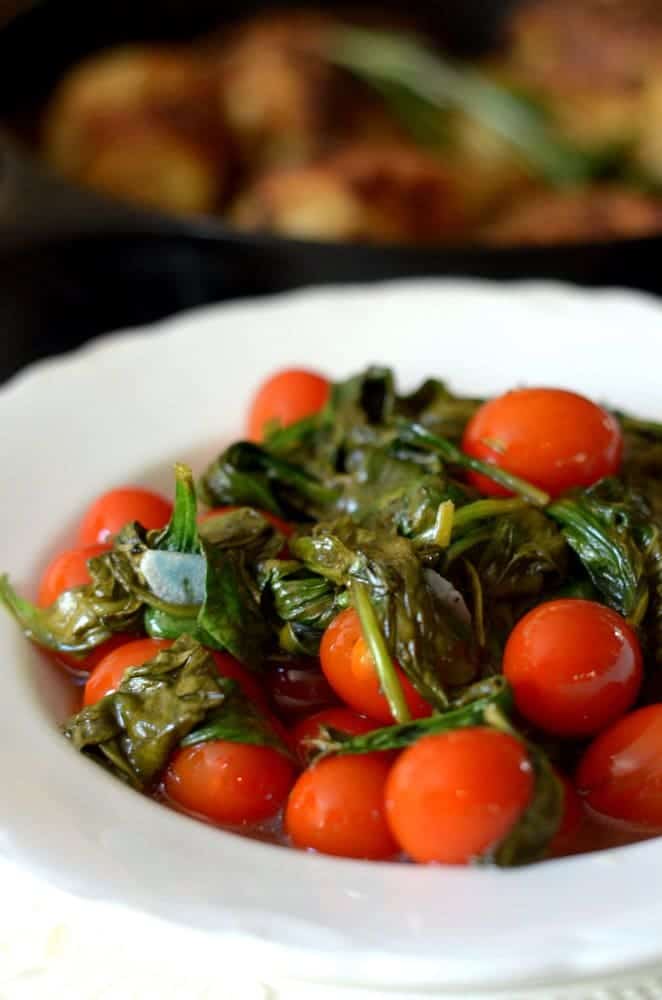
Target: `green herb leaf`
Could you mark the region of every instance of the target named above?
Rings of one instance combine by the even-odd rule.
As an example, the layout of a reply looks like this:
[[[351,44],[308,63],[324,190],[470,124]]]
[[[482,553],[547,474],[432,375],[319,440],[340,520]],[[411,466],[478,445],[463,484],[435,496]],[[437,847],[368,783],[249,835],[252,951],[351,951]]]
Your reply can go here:
[[[203,542],[207,569],[205,600],[197,620],[197,627],[207,638],[208,644],[215,648],[228,651],[242,663],[258,670],[263,666],[266,651],[272,641],[272,632],[259,607],[259,594],[250,573],[245,552],[240,548],[226,549]]]
[[[507,683],[503,677],[496,677],[471,686],[450,704],[446,711],[402,724],[378,728],[365,734],[350,737],[334,730],[323,730],[320,738],[312,741],[311,747],[321,754],[358,755],[372,752],[398,750],[408,747],[423,737],[462,728],[484,725],[487,709],[491,706],[496,706],[506,711],[511,707],[512,697]]]
[[[500,485],[535,505],[545,507],[549,501],[548,495],[530,483],[504,470],[474,458],[465,454],[452,442],[433,434],[420,424],[398,419],[396,425],[399,439],[403,444],[407,444],[436,453],[448,464],[480,473]]]
[[[220,706],[228,695],[228,681],[221,679],[212,656],[194,641],[184,635],[169,649],[160,651],[153,660],[127,671],[118,689],[71,718],[64,727],[64,733],[74,746],[137,788],[146,789],[157,779],[177,745],[212,710]]]
[[[151,548],[166,551],[199,554],[201,550],[198,534],[196,493],[191,468],[178,462],[175,466],[175,501],[170,523],[161,531],[156,531],[148,535],[148,543]]]
[[[586,181],[602,168],[602,159],[574,148],[556,133],[543,113],[531,103],[501,87],[475,70],[453,64],[410,37],[393,33],[357,28],[343,28],[336,33],[329,51],[329,58],[376,88],[386,98],[390,93],[405,94],[440,113],[459,110],[510,142],[543,177],[556,186]]]
[[[334,490],[326,487],[301,466],[271,453],[265,449],[248,442],[241,442],[231,446],[209,467],[200,484],[201,496],[210,506],[235,504],[253,507],[278,515],[299,518],[312,517],[324,512],[335,503],[337,496]]]
[[[290,541],[290,550],[311,570],[345,588],[359,582],[367,587],[372,607],[389,651],[424,698],[441,709],[447,706],[446,686],[457,686],[471,680],[475,673],[475,666],[468,657],[467,643],[470,633],[437,595],[426,575],[427,571],[413,543],[384,528],[361,528],[345,518],[332,523],[316,525],[308,535],[301,534]]]
[[[561,525],[564,536],[581,561],[592,582],[608,604],[636,624],[643,620],[649,597],[645,573],[645,560],[637,541],[638,526],[650,516],[644,501],[632,492],[627,492],[621,483],[615,480],[604,480],[594,486],[572,497],[566,497],[552,503],[546,513]]]
[[[226,690],[227,696],[221,705],[207,716],[203,724],[192,731],[181,742],[181,746],[186,747],[215,740],[269,747],[277,750],[290,758],[291,753],[270,723],[241,692],[236,682],[230,681]]]

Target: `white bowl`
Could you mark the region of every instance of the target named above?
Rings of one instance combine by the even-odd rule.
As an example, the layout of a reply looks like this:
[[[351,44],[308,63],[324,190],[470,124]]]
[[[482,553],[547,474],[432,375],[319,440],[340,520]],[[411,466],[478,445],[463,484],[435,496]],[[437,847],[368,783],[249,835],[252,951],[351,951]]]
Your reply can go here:
[[[58,733],[57,722],[69,711],[70,697],[64,680],[29,647],[7,616],[0,617],[1,696],[0,701],[0,849],[72,893],[114,901],[220,936],[225,951],[254,971],[315,981],[418,990],[513,987],[609,972],[662,958],[662,840],[585,856],[508,871],[366,863],[310,855],[241,838],[176,814],[135,793],[72,750]],[[46,559],[64,542],[87,502],[105,488],[131,481],[169,490],[173,460],[189,460],[197,471],[228,440],[241,434],[248,399],[262,377],[283,365],[304,364],[341,377],[372,362],[392,364],[405,388],[427,373],[445,376],[457,390],[487,394],[526,382],[567,386],[647,416],[661,418],[662,309],[651,299],[625,292],[582,292],[554,285],[510,285],[432,281],[300,293],[263,301],[202,309],[153,327],[105,339],[73,355],[38,365],[12,381],[0,394],[3,482],[0,509],[3,538],[2,566],[29,593]]]

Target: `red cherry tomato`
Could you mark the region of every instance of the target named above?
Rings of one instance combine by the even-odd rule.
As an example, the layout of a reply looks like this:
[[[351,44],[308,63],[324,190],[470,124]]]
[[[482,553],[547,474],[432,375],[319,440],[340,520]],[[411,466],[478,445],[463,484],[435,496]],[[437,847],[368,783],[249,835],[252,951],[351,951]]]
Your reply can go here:
[[[386,810],[391,831],[403,850],[414,860],[421,863],[465,864],[494,847],[507,835],[528,805],[533,792],[533,773],[523,744],[511,735],[483,727],[475,727],[424,737],[404,751],[393,766],[386,785]]]
[[[300,369],[287,369],[277,373],[265,381],[259,389],[252,403],[248,420],[248,435],[251,440],[259,442],[263,439],[265,426],[271,422],[276,422],[285,427],[322,409],[327,401],[330,391],[330,383],[325,377],[311,371]]]
[[[160,650],[165,649],[172,645],[171,640],[160,640],[148,638],[123,643],[121,647],[115,649],[104,656],[90,674],[84,689],[83,705],[87,706],[95,703],[105,696],[118,688],[126,671],[131,667],[139,666],[154,658]]]
[[[517,706],[524,717],[546,731],[561,736],[584,736],[596,733],[627,711],[635,701],[641,685],[643,669],[641,651],[636,634],[618,613],[595,602],[577,599],[562,599],[541,604],[519,621],[510,635],[504,652],[503,671],[512,688]]]
[[[637,710],[622,718],[598,736],[585,753],[577,772],[576,784],[589,806],[598,813],[654,831],[662,834],[662,704],[654,704]]]
[[[363,638],[360,621],[354,608],[348,608],[340,613],[327,628],[322,639],[320,653],[322,668],[331,686],[338,696],[352,708],[383,724],[391,724],[394,720],[385,696],[381,691],[373,658]],[[413,687],[399,667],[397,671],[406,701],[413,718],[421,718],[431,714],[432,708]]]
[[[104,544],[94,544],[78,549],[66,550],[53,559],[44,572],[40,584],[38,598],[39,607],[47,607],[53,603],[61,593],[67,590],[90,583],[91,579],[88,568],[88,561],[110,550],[111,546]]]
[[[317,850],[325,854],[364,859],[387,859],[397,853],[397,846],[388,828],[384,811],[384,790],[389,771],[389,760],[382,759],[380,753],[366,755],[328,758],[309,768],[300,776],[289,797],[285,815],[285,829],[297,847]]]
[[[269,512],[258,509],[258,513],[269,522],[282,534],[287,538],[291,536],[294,530],[294,526]],[[228,505],[215,508],[199,516],[198,521],[200,525],[215,517],[240,509],[239,505]]]
[[[565,390],[545,388],[528,388],[509,392],[484,404],[467,424],[463,439],[463,449],[468,454],[524,478],[554,497],[573,487],[588,486],[605,476],[615,474],[620,466],[623,448],[623,436],[617,419],[587,398]],[[507,495],[507,491],[484,476],[471,473],[469,478],[482,493],[498,496]]]
[[[222,824],[247,824],[267,819],[277,813],[284,804],[294,780],[294,769],[290,761],[281,753],[271,748],[223,741],[211,741],[177,751],[169,764],[164,781],[164,790],[169,799],[189,812]]]
[[[300,721],[293,729],[291,735],[291,741],[297,755],[304,765],[308,762],[310,751],[309,741],[319,737],[321,728],[329,727],[351,736],[364,734],[376,728],[374,722],[361,715],[349,709],[341,707],[331,707],[316,713]]]
[[[154,492],[136,487],[127,487],[112,490],[100,496],[90,505],[81,522],[78,534],[79,545],[90,545],[106,542],[121,530],[128,522],[137,521],[147,529],[162,529],[168,522],[172,513],[172,504]]]
[[[563,812],[559,828],[549,845],[548,854],[554,858],[569,853],[572,847],[583,821],[584,813],[582,802],[574,786],[568,778],[557,771],[556,774],[563,787],[564,797]]]

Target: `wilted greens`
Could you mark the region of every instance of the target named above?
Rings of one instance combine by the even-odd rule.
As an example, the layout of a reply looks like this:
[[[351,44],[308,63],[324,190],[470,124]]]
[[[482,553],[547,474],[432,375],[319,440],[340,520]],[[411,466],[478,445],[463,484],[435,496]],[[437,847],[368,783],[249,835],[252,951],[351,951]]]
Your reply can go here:
[[[561,792],[546,753],[568,755],[519,721],[500,669],[504,645],[517,620],[537,604],[561,596],[590,597],[620,612],[638,631],[648,663],[654,671],[662,665],[662,427],[620,414],[627,450],[620,475],[553,499],[530,483],[462,453],[462,432],[481,401],[455,396],[443,382],[429,378],[414,392],[400,396],[391,370],[375,367],[333,386],[324,410],[289,427],[271,426],[264,443],[235,442],[210,465],[196,487],[189,467],[176,465],[174,510],[169,525],[156,532],[130,522],[113,539],[112,550],[89,561],[90,583],[64,592],[51,607],[38,607],[19,595],[4,576],[0,581],[0,598],[31,641],[55,653],[81,659],[117,634],[176,640],[147,664],[127,670],[119,688],[69,720],[64,731],[74,746],[141,790],[155,786],[175,749],[215,740],[241,742],[289,752],[262,709],[250,704],[234,682],[221,677],[209,650],[228,652],[247,668],[267,677],[275,665],[316,658],[325,631],[342,610],[354,608],[395,723],[352,738],[328,728],[312,743],[311,753],[355,754],[399,750],[428,735],[479,724],[507,731],[525,742],[535,781],[534,799],[514,830],[482,860],[504,865],[521,864],[542,857],[561,820]],[[511,492],[502,498],[482,498],[468,482],[466,470],[483,474]],[[402,675],[430,705],[430,717],[411,720]],[[285,518],[295,531],[287,539],[269,518]],[[216,511],[201,523],[198,497]]]

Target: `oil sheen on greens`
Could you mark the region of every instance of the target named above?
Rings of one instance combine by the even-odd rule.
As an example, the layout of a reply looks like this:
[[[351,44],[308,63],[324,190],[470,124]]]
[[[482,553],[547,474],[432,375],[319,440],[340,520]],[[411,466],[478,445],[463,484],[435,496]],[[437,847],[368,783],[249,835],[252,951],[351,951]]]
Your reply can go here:
[[[521,730],[500,668],[504,643],[518,619],[538,603],[563,595],[588,596],[618,610],[639,631],[648,667],[644,698],[661,695],[657,674],[662,664],[662,426],[619,413],[627,446],[621,475],[553,500],[533,485],[462,454],[462,431],[482,400],[455,396],[442,381],[431,377],[409,395],[398,394],[391,370],[375,367],[334,385],[324,410],[289,427],[273,426],[263,444],[236,441],[210,465],[196,486],[188,466],[176,466],[174,512],[169,526],[158,532],[130,523],[115,537],[111,551],[89,561],[91,583],[63,593],[50,608],[37,607],[19,595],[4,576],[0,581],[0,598],[30,640],[51,651],[82,658],[117,634],[168,638],[176,643],[147,664],[128,671],[119,689],[66,723],[65,733],[75,746],[142,790],[154,787],[176,746],[223,738],[271,745],[287,753],[268,723],[231,682],[220,678],[208,650],[224,650],[254,671],[264,672],[285,661],[317,656],[323,632],[341,611],[354,606],[396,723],[350,740],[329,730],[309,753],[353,753],[399,749],[427,734],[479,723],[513,732],[526,743],[535,778],[534,798],[515,830],[482,861],[509,866],[542,858],[561,820],[561,792],[549,760],[571,760],[582,746],[558,745],[530,729]],[[481,471],[509,489],[506,499],[484,499],[466,484],[465,469]],[[410,720],[396,665],[431,706],[430,718]],[[287,541],[263,514],[284,517],[296,530]],[[229,508],[198,525],[198,499],[213,508]]]

